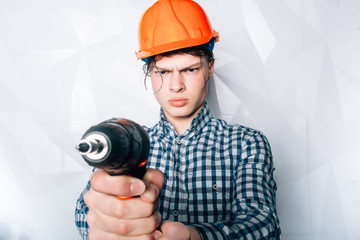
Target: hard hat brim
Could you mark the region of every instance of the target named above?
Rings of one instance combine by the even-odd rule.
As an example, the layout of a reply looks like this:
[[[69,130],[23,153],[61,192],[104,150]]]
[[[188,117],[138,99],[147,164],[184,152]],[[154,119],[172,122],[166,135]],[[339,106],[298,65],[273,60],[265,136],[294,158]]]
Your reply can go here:
[[[216,43],[217,42],[219,41],[219,33],[214,30],[212,35],[206,37],[194,39],[188,39],[184,40],[161,45],[156,47],[154,47],[148,50],[141,50],[137,52],[136,51],[136,55],[137,59],[142,59],[157,55],[163,53],[172,51],[185,48],[202,45],[207,43],[212,39],[214,38]]]

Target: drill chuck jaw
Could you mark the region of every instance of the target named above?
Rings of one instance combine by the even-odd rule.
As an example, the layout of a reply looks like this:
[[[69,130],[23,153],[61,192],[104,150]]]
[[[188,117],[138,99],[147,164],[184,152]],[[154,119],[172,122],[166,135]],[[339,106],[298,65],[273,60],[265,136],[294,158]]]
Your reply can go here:
[[[97,162],[105,160],[108,156],[111,150],[111,143],[108,137],[102,133],[100,132],[91,132],[91,134],[87,134],[84,139],[80,140],[76,148],[83,157],[87,160],[91,162]]]

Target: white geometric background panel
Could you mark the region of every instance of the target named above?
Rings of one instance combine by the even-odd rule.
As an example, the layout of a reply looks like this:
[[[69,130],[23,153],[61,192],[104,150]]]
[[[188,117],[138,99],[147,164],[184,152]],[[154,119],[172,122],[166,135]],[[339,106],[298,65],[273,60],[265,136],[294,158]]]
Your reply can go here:
[[[359,240],[360,188],[360,0],[198,0],[208,14],[214,28],[220,32],[220,42],[215,46],[216,68],[210,87],[208,101],[214,115],[233,123],[237,123],[263,131],[269,139],[273,150],[278,188],[277,205],[284,240]],[[142,13],[154,2],[147,0],[52,0],[0,0],[0,239],[45,240],[81,239],[74,225],[75,202],[91,174],[91,169],[75,151],[74,146],[85,130],[94,124],[111,117],[122,117],[132,119],[144,125],[153,125],[159,117],[159,108],[148,84],[147,91],[141,62],[136,60],[138,22]]]

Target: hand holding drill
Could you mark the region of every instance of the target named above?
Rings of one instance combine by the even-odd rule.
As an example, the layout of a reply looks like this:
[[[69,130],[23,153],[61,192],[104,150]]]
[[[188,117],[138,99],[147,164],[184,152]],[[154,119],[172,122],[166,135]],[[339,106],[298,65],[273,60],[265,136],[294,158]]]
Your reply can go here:
[[[89,236],[93,239],[111,239],[116,236],[145,236],[155,239],[160,233],[157,229],[161,222],[161,216],[157,211],[159,204],[159,196],[164,180],[164,176],[161,171],[153,169],[146,170],[145,167],[149,152],[149,139],[144,129],[137,124],[129,120],[123,119],[110,119],[90,128],[84,135],[76,147],[86,162],[90,165],[99,168],[92,174],[91,181],[91,187],[85,196],[84,200],[89,210],[87,216],[87,222],[89,226]],[[140,196],[133,199],[132,196]],[[128,199],[123,201],[117,199]]]
[[[84,199],[88,208],[87,221],[89,228],[89,239],[113,239],[123,237],[136,237],[150,239],[190,239],[190,233],[196,231],[178,222],[165,222],[160,226],[162,221],[161,216],[157,211],[159,204],[159,195],[164,183],[164,176],[161,171],[154,169],[145,169],[150,147],[149,139],[144,129],[133,121],[113,118],[90,128],[79,142],[76,148],[88,164],[100,169],[94,172],[91,178],[91,187]],[[140,196],[135,198],[132,196]]]

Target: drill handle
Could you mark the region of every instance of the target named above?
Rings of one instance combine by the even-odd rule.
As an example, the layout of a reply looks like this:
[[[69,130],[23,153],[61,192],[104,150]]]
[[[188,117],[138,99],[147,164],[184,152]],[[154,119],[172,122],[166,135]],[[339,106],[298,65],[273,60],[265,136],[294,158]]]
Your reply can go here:
[[[142,179],[145,174],[146,170],[146,164],[148,160],[147,159],[145,160],[139,164],[137,168],[130,174],[128,174],[134,177],[138,177],[136,178]],[[126,197],[117,196],[117,199],[121,200],[125,200],[134,198],[134,196],[130,196]]]

